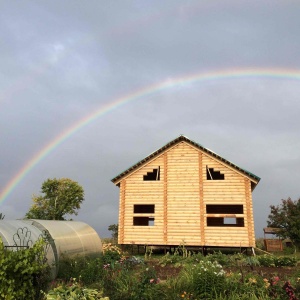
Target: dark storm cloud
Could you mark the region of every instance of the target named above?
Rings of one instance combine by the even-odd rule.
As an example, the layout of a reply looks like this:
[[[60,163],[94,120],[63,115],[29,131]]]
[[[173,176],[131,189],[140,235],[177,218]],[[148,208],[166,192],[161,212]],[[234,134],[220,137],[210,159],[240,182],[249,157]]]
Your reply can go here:
[[[29,160],[64,131],[105,104],[152,84],[176,78],[187,78],[188,74],[245,68],[281,68],[285,70],[300,68],[299,16],[300,4],[295,1],[172,1],[110,1],[106,3],[97,1],[35,1],[27,2],[3,1],[0,10],[0,109],[1,158],[0,177],[2,190]],[[118,221],[118,189],[109,180],[179,135],[183,134],[262,178],[254,193],[254,212],[257,235],[262,235],[262,227],[265,226],[270,204],[278,203],[284,197],[299,197],[297,183],[300,179],[296,170],[300,162],[299,151],[299,81],[291,78],[260,78],[221,79],[183,84],[146,96],[114,109],[78,131],[43,159],[30,171],[1,205],[0,211],[8,218],[22,218],[29,208],[32,194],[39,193],[42,182],[48,178],[70,177],[82,184],[86,193],[86,199],[77,218],[90,224],[102,235],[108,235],[107,226]]]

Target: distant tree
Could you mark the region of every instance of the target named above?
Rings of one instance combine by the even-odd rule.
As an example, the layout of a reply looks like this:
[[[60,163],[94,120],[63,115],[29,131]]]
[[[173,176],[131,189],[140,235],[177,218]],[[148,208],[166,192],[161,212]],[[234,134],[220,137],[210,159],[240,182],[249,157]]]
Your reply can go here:
[[[0,215],[0,220],[3,220],[5,216],[5,214],[4,216],[1,212]]]
[[[39,196],[33,195],[32,199],[33,203],[31,207],[24,217],[34,219],[55,220],[65,220],[65,215],[70,215],[74,214],[77,215],[81,204],[84,199],[84,191],[82,187],[78,183],[67,178],[62,178],[58,179],[54,178],[55,179],[48,179],[42,183],[41,192],[44,194]]]
[[[282,229],[278,233],[279,236],[283,238],[288,238],[294,243],[297,248],[300,248],[300,199],[293,201],[290,197],[286,200],[282,199],[282,203],[276,206],[272,205],[270,206],[271,212],[269,216],[268,215],[269,220],[267,221],[268,227],[272,227]]]
[[[118,224],[111,224],[113,225],[109,225],[108,230],[111,231],[112,238],[116,240],[118,239]]]

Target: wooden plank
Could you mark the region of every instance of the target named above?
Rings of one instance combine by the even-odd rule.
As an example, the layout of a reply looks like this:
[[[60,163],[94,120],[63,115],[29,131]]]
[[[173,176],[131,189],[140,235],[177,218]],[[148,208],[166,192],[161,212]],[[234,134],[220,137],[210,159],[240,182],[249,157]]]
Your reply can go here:
[[[218,196],[219,197],[215,197],[212,195],[210,195],[204,198],[205,205],[206,204],[218,204],[216,203],[224,204],[224,202],[229,204],[244,203],[245,201],[245,197],[242,195],[237,195],[233,196],[227,195],[223,195],[222,197]]]
[[[125,196],[126,184],[126,180],[122,180],[120,186],[120,195],[119,214],[119,223],[118,242],[119,244],[123,244],[124,240],[124,223],[125,205]]]
[[[220,240],[233,239],[237,239],[244,238],[248,240],[248,235],[247,230],[246,232],[238,233],[228,233],[227,235],[223,235],[221,236],[219,232],[219,234],[215,232],[206,232],[210,234],[209,235],[208,234],[207,239],[211,239],[216,238]]]
[[[231,192],[235,191],[242,192],[242,194],[245,190],[244,189],[244,183],[243,185],[231,184],[230,186],[222,185],[209,186],[205,186],[203,187],[206,192],[215,191]]]
[[[251,244],[254,248],[255,244],[254,227],[252,223],[253,218],[252,205],[251,188],[251,184],[249,179],[245,178],[245,188],[246,206],[246,211],[248,222],[247,224],[248,228],[249,244]]]
[[[214,196],[214,195],[216,196],[229,195],[227,196],[232,195],[232,197],[236,196],[243,195],[243,193],[238,191],[227,192],[221,191],[215,190],[217,191],[205,191],[204,189],[203,194],[204,198],[206,198],[208,196]],[[194,192],[196,192],[195,189]]]
[[[163,206],[164,206],[163,211],[163,222],[164,220],[163,229],[163,240],[164,244],[167,244],[168,240],[168,157],[169,153],[165,152],[163,156],[163,164],[165,172],[164,173],[164,187]]]

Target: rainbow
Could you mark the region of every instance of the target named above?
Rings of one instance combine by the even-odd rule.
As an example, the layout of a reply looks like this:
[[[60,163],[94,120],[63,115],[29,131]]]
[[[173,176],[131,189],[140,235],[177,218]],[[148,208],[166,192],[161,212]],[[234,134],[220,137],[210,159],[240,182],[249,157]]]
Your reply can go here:
[[[164,81],[142,88],[126,95],[118,98],[102,106],[97,110],[83,118],[68,128],[52,140],[29,160],[6,185],[0,194],[0,205],[4,202],[17,186],[24,178],[38,163],[44,159],[55,149],[77,132],[84,127],[98,119],[100,117],[126,104],[142,98],[146,96],[154,94],[164,90],[170,89],[176,87],[183,87],[189,84],[200,82],[205,82],[226,79],[261,78],[281,79],[290,80],[300,80],[300,70],[282,69],[270,69],[248,68],[250,69],[225,70],[210,72],[192,74],[181,77],[168,79]]]

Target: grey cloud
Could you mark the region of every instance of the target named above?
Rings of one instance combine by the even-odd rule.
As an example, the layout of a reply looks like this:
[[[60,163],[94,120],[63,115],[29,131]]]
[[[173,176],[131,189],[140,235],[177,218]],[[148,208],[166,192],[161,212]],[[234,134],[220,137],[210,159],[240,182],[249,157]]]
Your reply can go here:
[[[224,1],[155,1],[150,3],[137,1],[90,2],[74,1],[36,1],[26,2],[3,1],[0,13],[1,56],[0,61],[0,148],[1,166],[0,171],[1,191],[30,159],[68,128],[115,100],[156,83],[179,78],[185,79],[189,74],[246,68],[280,68],[287,74],[291,68],[299,70],[299,6],[298,2]],[[38,162],[18,184],[0,208],[7,218],[23,217],[30,205],[32,193],[39,193],[43,180],[53,177],[70,177],[83,185],[86,192],[86,199],[77,218],[90,223],[103,237],[108,235],[107,226],[118,221],[118,189],[109,180],[116,175],[179,135],[183,134],[263,178],[253,194],[256,231],[260,237],[269,211],[269,205],[278,203],[284,197],[298,197],[299,133],[299,86],[297,78],[228,78],[182,84],[150,94],[116,107],[76,132]]]

